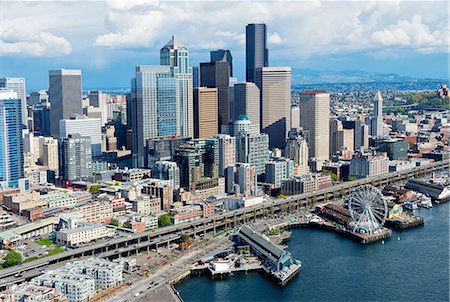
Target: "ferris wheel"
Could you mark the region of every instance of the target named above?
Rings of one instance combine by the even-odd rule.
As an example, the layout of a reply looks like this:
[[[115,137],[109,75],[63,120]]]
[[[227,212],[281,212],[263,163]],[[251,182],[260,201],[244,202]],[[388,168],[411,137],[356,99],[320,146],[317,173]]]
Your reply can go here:
[[[376,187],[369,185],[363,185],[356,188],[351,194],[349,198],[348,206],[354,225],[355,225],[354,230],[358,229],[362,229],[369,233],[373,233],[382,227],[387,217],[388,212],[386,200],[381,192]]]

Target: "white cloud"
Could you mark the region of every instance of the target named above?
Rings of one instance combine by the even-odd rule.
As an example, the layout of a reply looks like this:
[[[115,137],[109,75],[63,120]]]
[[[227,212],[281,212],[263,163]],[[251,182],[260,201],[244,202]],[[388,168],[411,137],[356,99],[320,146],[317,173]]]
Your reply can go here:
[[[269,35],[267,39],[269,44],[282,44],[283,41],[282,40],[281,36],[276,32],[271,35]]]
[[[71,44],[65,38],[57,36],[48,32],[42,32],[38,33],[16,28],[8,28],[3,31],[2,40],[0,40],[0,48],[2,55],[8,55],[31,56],[41,57],[43,56],[50,57],[66,55],[70,54],[72,50]]]

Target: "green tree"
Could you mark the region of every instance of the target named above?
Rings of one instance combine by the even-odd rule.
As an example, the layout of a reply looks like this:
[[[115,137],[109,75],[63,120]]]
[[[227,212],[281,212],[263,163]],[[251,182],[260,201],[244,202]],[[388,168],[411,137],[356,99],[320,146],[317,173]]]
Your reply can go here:
[[[164,214],[159,217],[158,222],[159,227],[163,227],[167,226],[172,225],[172,220],[171,222],[170,215],[168,214]]]
[[[90,188],[90,193],[95,194],[97,194],[102,187],[101,185],[92,185]]]
[[[358,179],[355,177],[349,177],[349,181],[354,181]]]
[[[115,220],[114,220],[110,222],[110,225],[117,226],[115,227],[120,227],[121,225],[119,221]]]
[[[18,264],[22,263],[22,255],[12,250],[6,255],[4,263],[2,264],[3,268],[5,268],[17,265]]]

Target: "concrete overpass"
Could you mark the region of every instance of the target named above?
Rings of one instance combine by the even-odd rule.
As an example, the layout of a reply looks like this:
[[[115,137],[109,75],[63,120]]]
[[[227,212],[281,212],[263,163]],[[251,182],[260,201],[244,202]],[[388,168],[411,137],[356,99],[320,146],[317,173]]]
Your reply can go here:
[[[96,255],[112,259],[136,253],[163,245],[167,245],[174,241],[179,240],[182,234],[196,236],[210,232],[214,233],[246,223],[262,217],[272,216],[284,212],[294,211],[304,208],[311,208],[320,202],[332,201],[347,196],[355,187],[365,184],[370,184],[377,187],[383,186],[412,178],[425,176],[435,171],[449,167],[449,160],[446,160],[404,171],[388,173],[381,175],[338,184],[329,188],[310,193],[295,195],[245,208],[218,214],[186,223],[166,227],[159,229],[117,238],[68,251],[55,255],[39,259],[31,262],[0,270],[0,288],[22,281],[21,277],[17,277],[11,280],[17,274],[25,276],[28,271],[45,268],[46,266],[85,256],[92,256]]]

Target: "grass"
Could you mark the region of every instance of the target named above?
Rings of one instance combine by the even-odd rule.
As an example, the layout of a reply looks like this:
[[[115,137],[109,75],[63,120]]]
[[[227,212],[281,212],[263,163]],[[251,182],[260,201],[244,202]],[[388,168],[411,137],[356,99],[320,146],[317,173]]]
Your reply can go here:
[[[36,243],[41,244],[39,245],[47,246],[47,247],[53,244],[53,243],[50,239],[46,238],[41,238],[43,239],[36,240]]]
[[[65,251],[65,249],[61,248],[63,247],[58,246],[56,247],[50,251],[48,255],[47,256],[55,255],[61,253]]]
[[[31,257],[24,260],[23,263],[31,262],[36,260],[40,258],[36,256],[33,257]]]

